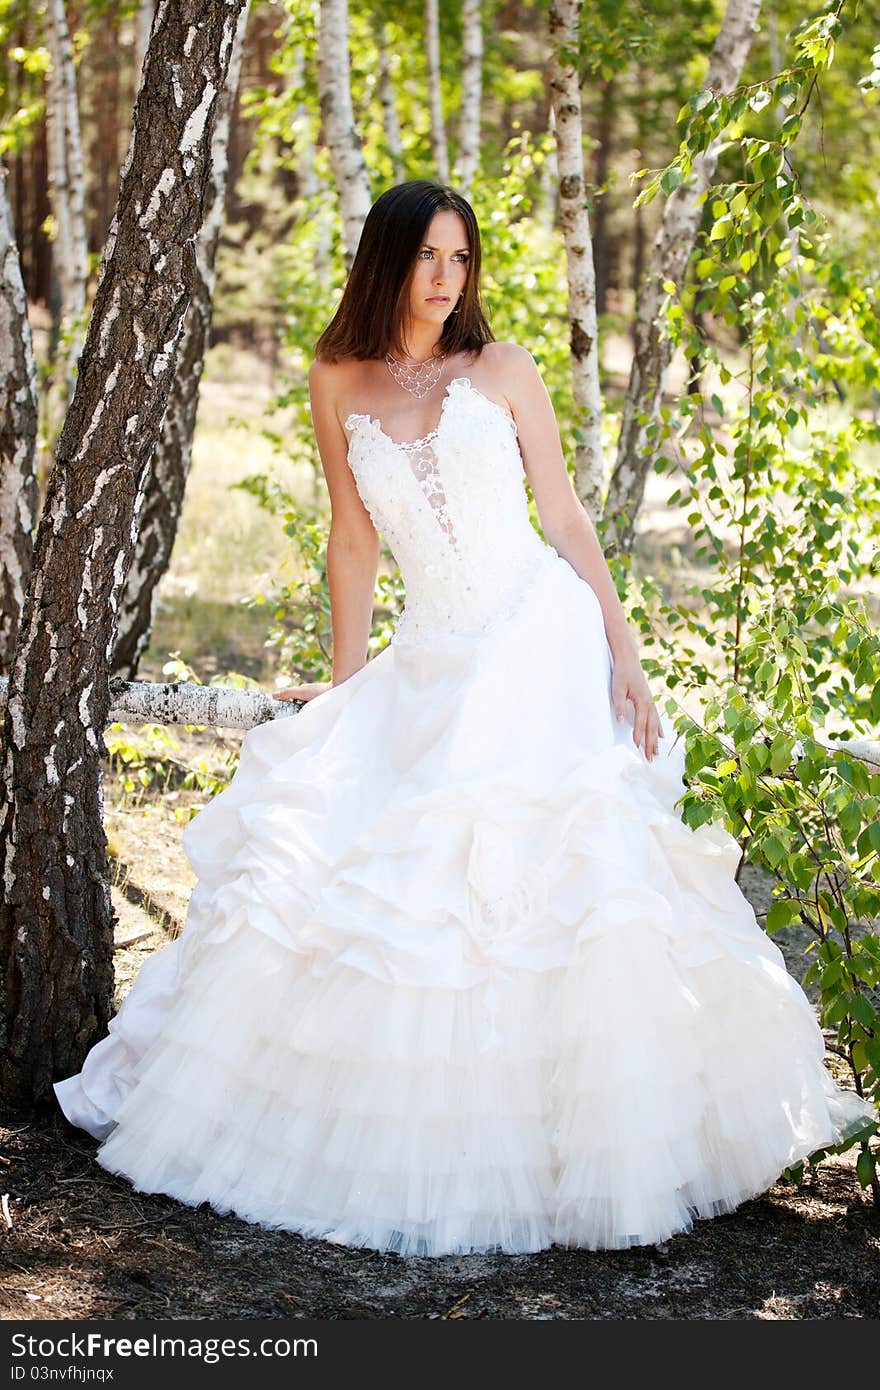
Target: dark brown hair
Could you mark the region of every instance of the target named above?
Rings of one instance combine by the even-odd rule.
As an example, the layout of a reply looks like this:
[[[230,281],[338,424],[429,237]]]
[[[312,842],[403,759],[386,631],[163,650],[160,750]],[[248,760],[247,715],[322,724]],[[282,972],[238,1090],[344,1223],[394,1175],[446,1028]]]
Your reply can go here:
[[[403,353],[402,337],[411,322],[409,291],[418,253],[424,243],[427,229],[436,211],[450,208],[461,217],[466,227],[469,250],[467,276],[457,310],[447,316],[437,348],[447,354],[473,350],[478,353],[485,344],[494,340],[480,301],[481,242],[476,218],[468,201],[449,186],[426,180],[410,180],[389,188],[378,197],[367,214],[351,269],[336,313],[315,343],[315,358],[333,362],[347,358],[366,360],[382,358],[386,352]]]

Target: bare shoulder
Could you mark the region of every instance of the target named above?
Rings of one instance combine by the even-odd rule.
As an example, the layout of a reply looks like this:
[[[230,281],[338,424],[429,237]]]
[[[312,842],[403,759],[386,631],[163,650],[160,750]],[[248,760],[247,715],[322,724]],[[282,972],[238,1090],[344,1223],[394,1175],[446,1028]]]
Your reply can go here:
[[[357,394],[358,381],[362,370],[362,364],[352,360],[328,361],[315,358],[312,362],[307,372],[309,393],[313,416],[317,414],[330,421],[335,417],[341,426],[348,412],[347,405]]]
[[[516,418],[528,409],[534,392],[543,385],[538,367],[530,351],[520,344],[512,341],[494,341],[483,347],[479,360],[485,367],[485,381],[488,391],[500,403],[504,403]]]

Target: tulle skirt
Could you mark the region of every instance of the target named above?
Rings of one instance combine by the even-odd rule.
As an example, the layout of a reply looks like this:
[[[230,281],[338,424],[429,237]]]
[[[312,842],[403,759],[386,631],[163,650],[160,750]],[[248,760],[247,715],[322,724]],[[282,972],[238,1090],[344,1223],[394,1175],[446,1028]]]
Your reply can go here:
[[[417,1255],[536,1251],[554,1243],[592,1249],[656,1243],[765,1191],[787,1167],[876,1119],[874,1106],[832,1082],[813,1010],[734,880],[740,848],[718,824],[691,830],[679,817],[684,752],[667,733],[653,763],[634,745],[630,720],[616,723],[610,701],[611,660],[597,596],[550,546],[545,568],[518,608],[483,633],[391,644],[348,680],[288,716],[247,732],[235,778],[186,828],[183,843],[197,878],[182,935],[146,961],[105,1038],[92,1048],[80,1073],[54,1086],[66,1117],[99,1138],[98,1163],[145,1191],[338,1243]]]

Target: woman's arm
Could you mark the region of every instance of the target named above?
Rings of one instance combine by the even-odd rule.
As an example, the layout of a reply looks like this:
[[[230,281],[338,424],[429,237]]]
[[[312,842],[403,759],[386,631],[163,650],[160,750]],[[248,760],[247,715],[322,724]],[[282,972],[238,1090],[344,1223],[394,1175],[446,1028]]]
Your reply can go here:
[[[607,639],[613,659],[612,699],[618,719],[623,718],[627,699],[634,704],[633,738],[637,747],[643,741],[647,758],[653,758],[662,729],[639,658],[637,644],[629,627],[593,523],[576,494],[565,463],[555,412],[545,385],[531,353],[516,343],[504,344],[508,358],[504,365],[505,391],[514,408],[520,445],[526,473],[535,499],[545,539],[593,589],[601,606]]]
[[[347,460],[348,444],[337,410],[336,393],[338,377],[331,364],[314,361],[308,372],[311,414],[322,467],[327,482],[331,505],[331,522],[327,548],[327,566],[333,646],[333,686],[337,686],[366,664],[380,549],[379,535],[359,494]],[[300,700],[310,698],[328,688],[324,682],[276,691],[276,697]]]

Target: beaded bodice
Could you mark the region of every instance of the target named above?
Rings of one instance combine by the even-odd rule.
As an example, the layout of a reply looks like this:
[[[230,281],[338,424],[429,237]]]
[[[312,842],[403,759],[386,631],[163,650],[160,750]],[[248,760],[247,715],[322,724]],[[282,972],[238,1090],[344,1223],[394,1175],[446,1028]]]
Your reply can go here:
[[[419,441],[395,441],[371,415],[354,412],[344,421],[350,432],[348,459],[360,495],[378,532],[384,534],[403,575],[407,598],[392,641],[423,641],[451,633],[483,631],[512,610],[523,598],[539,569],[555,552],[541,540],[530,519],[515,421],[508,411],[475,388],[467,376],[457,376],[448,383],[437,426]]]

